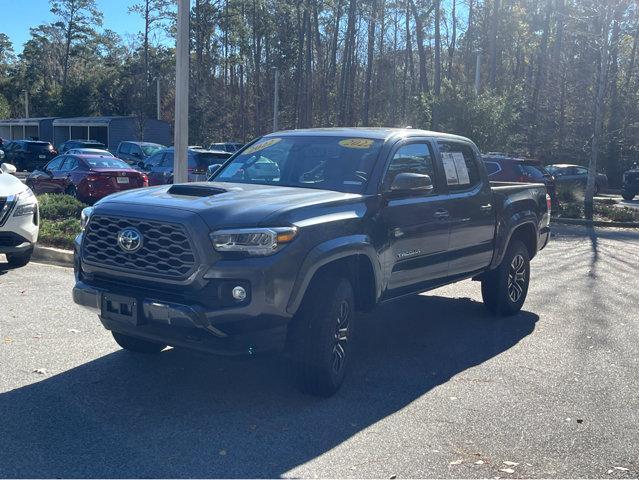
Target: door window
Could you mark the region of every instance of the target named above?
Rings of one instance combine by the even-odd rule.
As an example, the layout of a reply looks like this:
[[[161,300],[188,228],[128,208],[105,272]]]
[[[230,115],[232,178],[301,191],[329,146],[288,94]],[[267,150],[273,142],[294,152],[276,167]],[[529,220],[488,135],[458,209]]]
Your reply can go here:
[[[53,171],[61,170],[60,169],[60,168],[62,164],[66,157],[64,156],[59,156],[61,157],[57,157],[50,162],[49,163],[46,167],[46,170]]]
[[[173,168],[174,155],[175,154],[171,151],[165,154],[160,166],[165,167]]]
[[[164,156],[164,153],[160,152],[155,154],[148,159],[145,166],[147,168],[151,168],[156,167],[160,165]]]
[[[438,142],[446,177],[447,183],[450,191],[462,191],[471,189],[480,183],[480,177],[475,154],[471,146],[465,143],[450,141],[440,141]]]
[[[384,184],[384,189],[389,189],[396,176],[401,173],[413,173],[425,175],[429,175],[432,181],[434,188],[428,194],[434,193],[437,189],[432,151],[429,145],[425,143],[411,143],[400,147],[395,153],[388,167]]]
[[[66,157],[66,159],[62,164],[60,168],[60,170],[65,171],[70,171],[75,169],[78,165],[78,161],[76,157]]]
[[[129,154],[131,151],[131,144],[123,142],[120,146],[120,150],[119,148],[120,153],[125,154]]]

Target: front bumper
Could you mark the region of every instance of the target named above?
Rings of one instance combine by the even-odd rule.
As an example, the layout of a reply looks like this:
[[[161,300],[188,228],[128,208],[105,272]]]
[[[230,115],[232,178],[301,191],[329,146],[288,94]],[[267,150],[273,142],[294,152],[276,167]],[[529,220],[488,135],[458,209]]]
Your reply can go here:
[[[78,280],[73,290],[73,299],[76,304],[83,306],[98,314],[100,321],[106,329],[139,338],[147,340],[209,353],[228,355],[241,355],[280,350],[284,348],[286,340],[288,318],[282,316],[264,315],[255,316],[241,312],[241,307],[225,309],[212,309],[196,304],[184,304],[147,297],[135,290],[126,289],[126,297],[120,296],[120,290],[116,295],[111,291],[90,286]],[[114,318],[104,305],[113,298],[132,298],[135,312],[126,318]]]
[[[37,210],[33,215],[13,216],[13,207],[6,217],[4,224],[0,225],[0,253],[24,253],[33,248],[37,241],[39,230],[39,215]]]

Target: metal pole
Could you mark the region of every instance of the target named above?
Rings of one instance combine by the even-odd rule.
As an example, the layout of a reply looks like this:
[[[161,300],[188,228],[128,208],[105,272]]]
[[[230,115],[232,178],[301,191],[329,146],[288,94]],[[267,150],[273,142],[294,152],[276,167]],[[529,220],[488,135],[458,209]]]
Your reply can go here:
[[[161,120],[161,103],[160,82],[160,78],[158,77],[156,81],[157,81],[157,88],[156,95],[157,107],[156,116],[157,120]]]
[[[480,89],[481,71],[481,52],[479,52],[478,51],[476,60],[475,81],[474,89],[476,95],[479,94]]]
[[[29,103],[28,92],[27,90],[23,90],[24,96],[25,117],[25,118],[29,118]]]
[[[273,118],[273,132],[278,131],[279,128],[278,123],[279,98],[279,72],[277,68],[273,66],[274,78],[274,83]]]
[[[190,4],[189,0],[178,0],[177,21],[176,66],[175,109],[174,140],[174,183],[182,183],[188,181],[187,169],[188,127],[189,52],[189,26]]]

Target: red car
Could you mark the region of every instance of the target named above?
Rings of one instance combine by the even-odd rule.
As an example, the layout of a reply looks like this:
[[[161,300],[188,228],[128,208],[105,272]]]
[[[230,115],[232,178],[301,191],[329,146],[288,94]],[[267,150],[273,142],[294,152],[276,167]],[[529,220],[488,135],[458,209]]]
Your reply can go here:
[[[47,193],[65,193],[73,196],[86,203],[92,203],[110,194],[120,191],[148,186],[148,179],[145,174],[130,167],[126,162],[110,156],[78,154],[79,155],[60,155],[51,160],[43,169],[32,172],[26,179],[26,183],[36,194]]]

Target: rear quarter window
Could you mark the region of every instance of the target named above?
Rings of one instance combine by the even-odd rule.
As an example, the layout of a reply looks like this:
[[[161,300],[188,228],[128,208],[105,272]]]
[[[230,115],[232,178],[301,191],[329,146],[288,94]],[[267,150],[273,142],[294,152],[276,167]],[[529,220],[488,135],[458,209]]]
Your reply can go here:
[[[498,162],[486,161],[484,163],[488,174],[489,176],[494,175],[501,171],[501,167]]]

